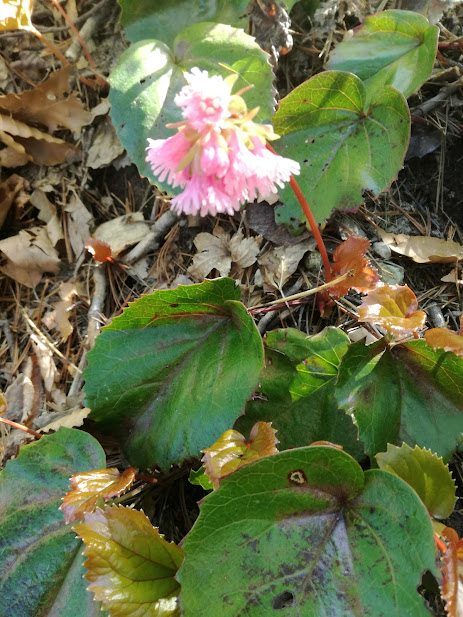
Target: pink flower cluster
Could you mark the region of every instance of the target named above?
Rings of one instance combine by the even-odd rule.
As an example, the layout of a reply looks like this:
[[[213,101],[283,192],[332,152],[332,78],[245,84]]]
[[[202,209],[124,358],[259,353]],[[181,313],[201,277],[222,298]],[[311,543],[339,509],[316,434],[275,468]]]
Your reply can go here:
[[[232,75],[224,79],[219,76],[209,76],[207,72],[194,67],[185,77],[188,83],[176,96],[174,101],[182,110],[184,121],[166,126],[179,129],[176,134],[164,140],[149,140],[146,159],[161,182],[166,180],[173,187],[180,187],[185,190],[172,199],[172,208],[179,213],[207,215],[221,213],[233,214],[245,203],[277,193],[276,185],[283,187],[292,174],[298,174],[301,168],[297,162],[274,154],[266,148],[266,140],[277,139],[272,126],[252,122],[259,108],[248,112],[244,101],[239,94],[232,95],[231,90],[238,76]]]

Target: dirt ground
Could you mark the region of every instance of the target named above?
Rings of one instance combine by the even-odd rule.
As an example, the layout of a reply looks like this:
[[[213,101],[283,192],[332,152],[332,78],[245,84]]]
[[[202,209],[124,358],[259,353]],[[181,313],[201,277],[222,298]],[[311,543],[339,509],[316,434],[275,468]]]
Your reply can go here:
[[[17,258],[24,245],[16,244],[12,254],[2,253],[0,280],[0,390],[4,390],[8,406],[5,417],[35,430],[51,425],[82,426],[95,433],[83,404],[82,377],[85,357],[102,325],[119,313],[128,302],[151,290],[200,281],[202,276],[217,277],[221,273],[211,265],[192,261],[198,250],[194,242],[199,232],[209,232],[226,252],[232,237],[256,238],[256,261],[244,268],[236,256],[229,274],[241,281],[245,305],[251,306],[322,283],[321,264],[308,232],[296,238],[274,224],[272,206],[250,206],[242,217],[177,218],[169,213],[168,201],[131,165],[113,130],[108,116],[107,87],[84,83],[71,73],[68,95],[75,92],[85,111],[92,114],[80,128],[54,130],[53,135],[76,147],[69,161],[59,164],[10,164],[0,151],[0,242],[27,233],[26,243],[40,245],[40,234],[47,229],[48,267],[40,261],[33,285],[29,276],[37,265],[32,252],[22,270]],[[380,241],[376,225],[390,232],[452,239],[463,245],[463,101],[461,85],[463,46],[441,47],[432,77],[410,101],[413,126],[411,145],[404,166],[389,191],[377,197],[365,194],[365,204],[355,213],[337,212],[329,219],[323,234],[330,251],[350,234],[362,235],[372,241],[371,262],[396,285],[406,283],[413,289],[432,326],[456,329],[462,308],[460,271],[443,281],[456,264],[443,263],[419,264],[392,251]],[[296,5],[293,17],[295,48],[280,60],[276,83],[281,95],[322,69],[331,45],[378,7],[368,3],[327,0],[328,14],[310,22]],[[68,0],[61,4],[80,30],[99,74],[106,79],[126,45],[116,0]],[[33,90],[62,65],[36,37],[23,31],[0,33],[0,95]],[[194,521],[201,489],[187,483],[187,467],[169,473],[155,490],[142,486],[134,497],[169,537],[179,541]],[[323,319],[313,298],[303,305],[256,316],[261,333],[278,326],[295,326],[312,335],[328,325],[341,325],[348,331],[357,325],[345,308],[361,303],[354,293]],[[48,2],[36,0],[32,22],[74,63],[80,76],[90,81],[95,74],[59,12]],[[85,238],[116,218],[123,225],[107,232],[117,263],[98,263],[84,247]],[[441,17],[441,42],[456,41],[462,34],[463,12],[459,4]],[[2,425],[2,463],[16,454],[19,446],[31,437]],[[122,464],[118,446],[99,434],[108,455],[108,466]],[[463,499],[462,460],[456,457],[452,467]],[[281,273],[274,261],[283,254],[292,265],[290,272]],[[144,236],[154,229],[156,241],[148,247],[142,245]],[[463,535],[462,515],[455,513],[451,522]],[[381,8],[408,8],[398,1],[381,3]],[[272,260],[260,260],[272,250]]]

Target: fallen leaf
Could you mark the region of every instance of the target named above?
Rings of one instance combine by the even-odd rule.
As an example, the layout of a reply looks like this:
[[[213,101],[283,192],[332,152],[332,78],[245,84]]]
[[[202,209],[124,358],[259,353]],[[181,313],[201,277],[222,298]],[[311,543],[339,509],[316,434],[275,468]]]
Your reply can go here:
[[[87,162],[87,166],[93,169],[97,169],[108,165],[124,152],[124,148],[120,142],[115,129],[109,117],[105,117],[99,124],[95,132],[92,143],[88,151]]]
[[[32,29],[31,16],[33,4],[33,0],[3,0],[0,4],[0,32],[18,29]]]
[[[443,276],[440,280],[443,282],[447,282],[456,284],[461,285],[463,285],[463,281],[460,277],[459,279],[460,274],[457,268],[453,268],[447,275]]]
[[[7,257],[7,262],[0,267],[0,271],[18,282],[34,289],[40,281],[44,272],[58,273],[61,262],[57,253],[52,245],[44,227],[34,227],[27,230],[21,230],[18,235],[10,237],[0,241],[0,251]]]
[[[59,418],[56,419],[42,427],[36,427],[40,432],[45,433],[52,431],[56,432],[60,427],[72,428],[81,426],[92,410],[88,406],[68,412],[62,412]]]
[[[278,225],[275,221],[275,207],[271,205],[254,203],[246,204],[245,212],[246,220],[249,227],[254,231],[277,246],[290,246],[299,243],[309,237],[310,233],[305,226],[303,227],[300,234],[296,236],[290,233],[284,225]]]
[[[16,174],[12,174],[11,176],[0,184],[0,229],[5,221],[5,220],[11,207],[16,200],[17,196],[23,192],[25,182],[24,178]],[[25,201],[23,197],[23,204]]]
[[[55,205],[51,203],[45,193],[40,189],[35,189],[30,198],[30,203],[39,210],[38,218],[46,224],[47,233],[53,246],[57,244],[58,241],[64,238],[63,232],[61,227],[61,223],[58,217]]]
[[[351,288],[358,292],[365,293],[375,287],[380,280],[378,273],[375,269],[371,267],[370,262],[365,256],[370,244],[369,240],[358,237],[350,236],[339,245],[334,252],[333,256],[332,273],[335,277],[351,272],[353,273],[349,278],[329,288],[329,293],[334,297],[338,298],[347,294]]]
[[[463,259],[463,246],[451,240],[445,240],[428,236],[411,236],[403,234],[395,234],[389,233],[377,228],[378,233],[381,237],[383,242],[387,245],[394,251],[402,255],[410,257],[417,263],[427,263],[431,262],[448,263]]]
[[[291,246],[273,248],[268,251],[258,259],[258,263],[262,266],[261,270],[263,275],[263,280],[270,289],[280,289],[295,271],[304,255],[315,247],[315,240],[312,238]]]
[[[90,225],[93,224],[93,215],[88,211],[83,203],[78,196],[72,193],[69,202],[65,207],[65,212],[69,214],[68,223],[68,232],[71,246],[77,259],[85,249],[85,245],[90,235]]]
[[[461,357],[463,357],[463,336],[455,332],[445,328],[434,328],[427,331],[424,335],[426,342],[434,349],[442,349],[448,352],[452,352]]]
[[[68,312],[73,303],[73,298],[77,293],[76,285],[74,281],[69,281],[60,283],[59,295],[60,293],[61,300],[54,304],[54,309],[45,315],[42,322],[49,328],[54,328],[58,329],[64,341],[67,341],[73,330],[73,327],[68,318]]]
[[[122,215],[100,225],[94,232],[93,237],[104,242],[110,246],[113,255],[116,256],[127,248],[136,244],[142,240],[150,230],[148,223],[144,219],[143,213],[139,212]]]
[[[193,263],[188,269],[188,273],[196,280],[203,280],[214,269],[218,270],[221,276],[228,276],[235,263],[236,277],[239,278],[243,269],[254,264],[260,249],[262,238],[256,237],[244,238],[241,229],[231,237],[219,227],[215,227],[213,234],[202,232],[195,237],[194,242],[198,252],[193,258]]]
[[[396,335],[403,335],[415,332],[420,328],[424,326],[427,317],[425,312],[417,310],[418,306],[415,294],[408,286],[393,286],[385,285],[372,290],[364,299],[362,305],[358,308],[359,321],[370,323],[380,326]]]
[[[83,520],[86,514],[94,511],[96,507],[98,499],[106,501],[111,498],[116,497],[127,491],[131,486],[135,479],[135,468],[129,468],[121,474],[117,468],[107,468],[73,475],[70,480],[70,486],[71,490],[64,496],[63,501],[59,509],[64,512],[66,523],[71,523],[77,520]]]
[[[214,488],[218,488],[220,479],[255,460],[277,453],[276,443],[279,443],[275,436],[275,431],[268,422],[258,422],[252,427],[248,443],[242,434],[235,430],[228,430],[209,448],[202,450],[204,454],[202,461],[210,481],[214,483]]]
[[[88,559],[84,562],[87,572],[84,576],[89,582],[88,590],[95,594],[95,600],[103,602],[103,610],[109,610],[111,614],[127,617],[135,616],[166,617],[180,614],[176,598],[180,590],[179,584],[174,577],[184,558],[183,550],[178,546],[163,539],[143,512],[126,507],[113,505],[102,510],[97,508],[96,512],[86,515],[85,522],[75,525],[72,529],[84,540],[85,548],[83,553]]]

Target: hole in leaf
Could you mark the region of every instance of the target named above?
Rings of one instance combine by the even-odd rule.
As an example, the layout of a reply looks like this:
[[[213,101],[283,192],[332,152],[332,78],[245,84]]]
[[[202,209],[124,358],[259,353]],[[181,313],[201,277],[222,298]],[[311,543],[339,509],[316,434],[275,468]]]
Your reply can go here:
[[[294,605],[294,601],[295,599],[294,594],[290,591],[286,590],[273,598],[272,603],[272,608],[275,610],[281,610]]]

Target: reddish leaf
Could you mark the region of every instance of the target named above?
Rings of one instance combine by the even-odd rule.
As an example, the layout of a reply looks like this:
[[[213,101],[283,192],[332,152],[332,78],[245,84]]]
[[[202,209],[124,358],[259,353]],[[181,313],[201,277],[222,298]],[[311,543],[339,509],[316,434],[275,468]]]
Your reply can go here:
[[[333,257],[332,274],[337,277],[352,271],[351,276],[345,280],[338,283],[331,287],[329,291],[332,296],[337,298],[346,295],[351,288],[364,294],[376,286],[380,279],[376,269],[372,268],[369,261],[365,256],[370,244],[368,240],[350,235],[344,242],[340,244],[334,252]]]
[[[111,247],[105,242],[96,238],[90,238],[85,245],[86,250],[93,256],[96,261],[103,263],[111,260]]]
[[[85,514],[95,511],[98,499],[102,499],[106,500],[120,495],[129,489],[135,478],[135,471],[132,467],[120,474],[116,468],[108,468],[85,473],[76,474],[71,477],[71,482],[70,486],[73,490],[67,493],[63,499],[60,509],[64,512],[66,523],[70,523],[79,520],[83,520]]]
[[[210,480],[218,489],[220,479],[241,467],[253,461],[278,452],[276,445],[278,441],[275,436],[275,430],[271,428],[271,423],[263,422],[258,422],[251,428],[249,443],[242,434],[235,430],[226,431],[211,447],[203,450],[204,456],[202,460]]]
[[[441,349],[452,352],[461,357],[463,357],[463,336],[445,328],[434,328],[427,331],[424,336],[427,343],[429,345],[434,349]]]
[[[360,321],[370,323],[381,326],[388,331],[398,335],[403,335],[414,332],[424,326],[427,317],[425,312],[417,310],[418,305],[416,297],[412,290],[407,286],[396,286],[384,285],[373,290],[365,297],[363,302],[358,311]]]
[[[73,529],[82,539],[86,545],[83,553],[88,559],[83,563],[87,570],[85,577],[90,583],[88,590],[95,594],[95,600],[102,601],[104,610],[109,610],[112,617],[166,617],[179,614],[179,608],[176,600],[179,590],[179,584],[174,578],[183,560],[184,553],[180,547],[163,539],[143,512],[126,507],[116,505],[86,515],[84,523],[76,524]]]
[[[442,596],[446,603],[445,609],[449,617],[461,617],[463,613],[463,539],[459,539],[455,530],[446,526],[442,534],[448,541],[447,549],[442,556],[442,582],[441,586]]]

